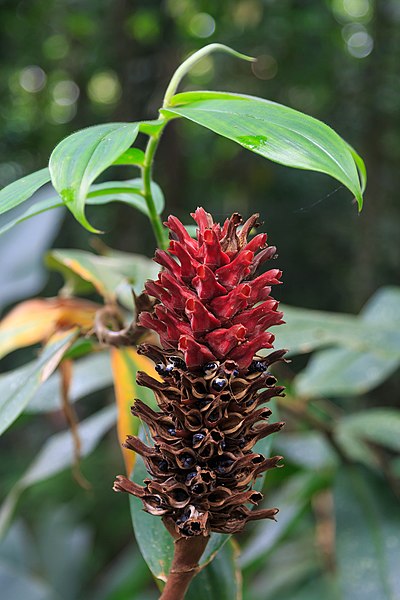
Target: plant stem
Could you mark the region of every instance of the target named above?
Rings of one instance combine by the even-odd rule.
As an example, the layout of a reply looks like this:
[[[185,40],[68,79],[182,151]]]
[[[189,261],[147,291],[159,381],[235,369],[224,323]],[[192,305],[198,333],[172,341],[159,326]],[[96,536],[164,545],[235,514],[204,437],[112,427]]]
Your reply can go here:
[[[166,240],[165,230],[156,209],[151,187],[152,175],[152,168],[154,156],[156,151],[166,122],[156,133],[150,135],[146,148],[144,162],[142,168],[143,189],[144,197],[149,212],[149,216],[158,247],[162,249],[165,249],[167,245]]]
[[[159,600],[183,600],[190,583],[193,578],[199,571],[199,561],[207,545],[209,538],[202,536],[196,536],[191,538],[186,538],[182,537],[175,540],[174,556],[171,568],[166,585]]]
[[[180,83],[183,78],[197,62],[206,56],[216,51],[224,52],[246,61],[254,62],[256,59],[240,53],[225,45],[217,43],[212,43],[202,48],[187,58],[178,68],[171,79],[166,91],[163,102],[163,108],[167,108],[173,95],[175,94]]]

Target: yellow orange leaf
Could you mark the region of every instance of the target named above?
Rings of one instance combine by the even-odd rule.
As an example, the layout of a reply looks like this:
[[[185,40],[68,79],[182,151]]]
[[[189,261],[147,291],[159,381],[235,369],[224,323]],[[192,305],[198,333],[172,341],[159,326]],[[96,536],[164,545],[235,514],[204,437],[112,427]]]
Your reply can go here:
[[[93,325],[95,313],[100,307],[95,303],[76,298],[38,298],[21,303],[8,313],[6,317],[0,322],[0,358],[16,349],[47,340],[55,331],[76,326],[84,330],[90,329]]]
[[[131,414],[130,408],[134,402],[135,398],[139,398],[145,402],[154,406],[155,402],[154,397],[150,391],[146,388],[140,387],[136,382],[136,376],[138,371],[144,371],[153,376],[158,377],[155,372],[153,363],[144,356],[140,356],[134,348],[117,348],[113,347],[111,350],[111,362],[113,374],[116,399],[118,411],[117,424],[118,438],[121,444],[125,441],[127,435],[136,435],[139,427],[139,419]],[[130,475],[134,466],[135,456],[134,452],[128,449],[122,448],[127,474]]]

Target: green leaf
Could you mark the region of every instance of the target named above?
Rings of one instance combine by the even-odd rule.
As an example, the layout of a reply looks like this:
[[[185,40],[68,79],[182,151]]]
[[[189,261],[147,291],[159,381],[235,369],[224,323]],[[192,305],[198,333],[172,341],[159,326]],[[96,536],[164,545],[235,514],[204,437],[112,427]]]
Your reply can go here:
[[[317,349],[333,345],[347,348],[351,350],[366,352],[372,351],[376,355],[386,358],[392,357],[396,352],[400,357],[400,328],[396,329],[381,322],[375,323],[370,321],[366,322],[364,312],[359,316],[347,314],[313,310],[281,305],[280,309],[284,312],[285,323],[273,330],[276,337],[276,346],[288,348],[291,355],[307,353]]]
[[[49,478],[69,467],[75,460],[74,442],[70,431],[63,431],[52,436],[47,440],[25,473],[8,494],[0,510],[0,538],[7,528],[19,498],[24,490],[33,485]],[[78,432],[81,443],[81,458],[85,457],[93,451],[102,437],[114,424],[116,420],[116,407],[112,405],[106,407],[79,424]]]
[[[251,589],[254,600],[293,600],[294,595],[304,582],[310,579],[318,573],[320,565],[318,559],[315,541],[315,532],[311,523],[301,532],[297,533],[277,546],[267,560],[263,562],[262,568],[255,577],[253,572],[244,572],[244,589]]]
[[[172,118],[177,116],[184,117],[238,143],[244,147],[266,158],[287,166],[324,173],[333,177],[345,185],[354,195],[361,211],[365,171],[362,160],[337,133],[328,126],[314,118],[282,105],[257,97],[221,92],[207,91],[205,92],[188,92],[175,95],[172,99],[169,108],[161,111],[166,117]]]
[[[136,497],[129,495],[130,508],[135,537],[139,546],[142,555],[155,578],[166,581],[171,566],[174,549],[173,539],[164,526],[160,518],[149,514],[143,511],[142,502]],[[148,475],[141,457],[137,455],[133,473],[132,480],[141,485]]]
[[[284,455],[285,462],[290,462],[295,465],[315,471],[334,468],[337,464],[337,457],[323,434],[317,431],[313,431],[293,432],[287,433],[283,431],[276,438],[274,445],[274,450],[278,453]]]
[[[400,366],[400,288],[392,286],[380,289],[365,306],[361,312],[356,324],[349,322],[348,334],[344,333],[343,324],[338,324],[338,331],[343,338],[343,345],[350,347],[349,335],[353,337],[353,349],[337,348],[320,351],[313,356],[306,367],[295,380],[295,389],[298,394],[316,398],[321,395],[334,396],[345,396],[364,393],[379,384],[392,374]],[[320,323],[321,331],[324,325]]]
[[[46,256],[46,262],[49,268],[59,271],[64,275],[74,291],[86,292],[93,288],[108,301],[114,301],[117,297],[127,308],[132,308],[132,287],[138,295],[143,289],[146,279],[156,277],[158,270],[157,265],[145,256],[114,251],[105,256],[99,256],[86,251],[74,250],[53,250]]]
[[[376,462],[374,458],[374,454],[366,442],[369,442],[383,446],[391,450],[396,453],[400,453],[400,411],[393,408],[379,408],[375,409],[369,409],[359,413],[343,417],[338,423],[335,430],[335,436],[338,442],[353,460],[360,460],[369,464]]]
[[[32,217],[36,216],[44,212],[63,206],[63,202],[59,199],[53,198],[49,198],[37,202],[31,206],[25,211],[21,213],[16,217],[15,217],[2,226],[0,228],[0,235],[4,234],[16,225],[23,222],[28,219]]]
[[[137,209],[148,217],[149,215],[148,209],[143,196],[143,184],[140,178],[123,181],[114,181],[91,185],[86,202],[89,205],[99,205],[114,202],[119,202],[127,204]],[[153,197],[158,215],[164,211],[165,201],[161,188],[154,182],[151,183]]]
[[[306,472],[294,476],[277,492],[267,498],[267,505],[279,507],[279,512],[277,516],[277,522],[266,520],[259,523],[254,534],[248,540],[242,551],[239,561],[242,568],[254,567],[261,563],[283,537],[292,527],[299,517],[304,511],[311,497],[317,490],[326,485],[326,478],[312,472]]]
[[[133,165],[142,166],[144,162],[145,155],[143,151],[137,148],[129,148],[120,156],[114,161],[113,165]]]
[[[337,596],[336,588],[336,581],[322,577],[318,577],[302,586],[297,586],[287,594],[280,594],[272,600],[321,600],[322,598],[325,600],[343,600]]]
[[[149,212],[142,193],[142,186],[141,179],[131,179],[133,180],[109,182],[92,185],[86,199],[86,204],[91,206],[102,205],[114,202],[120,202],[126,204],[135,208],[147,216],[149,216]],[[42,200],[29,207],[26,211],[12,219],[0,228],[0,235],[6,232],[16,225],[30,218],[47,211],[63,206],[65,205],[59,197],[55,197]],[[156,208],[158,214],[161,214],[164,209],[165,201],[161,188],[154,182],[152,182],[152,192]]]
[[[0,376],[0,435],[17,419],[39,388],[51,374],[57,366],[67,349],[70,347],[77,335],[78,330],[74,329],[55,336],[48,343],[38,358],[27,365],[4,374]]]
[[[309,397],[329,396],[342,397],[363,394],[377,386],[391,375],[398,368],[400,361],[398,355],[392,358],[380,357],[374,352],[357,352],[345,349],[337,348],[318,352],[311,358],[306,368],[295,378],[295,388],[297,394]]]
[[[102,352],[97,352],[75,361],[73,365],[72,378],[69,391],[69,401],[73,403],[90,394],[112,386],[113,382],[109,352],[106,351]],[[60,410],[62,404],[60,392],[61,390],[61,378],[58,370],[44,383],[26,408],[26,413],[43,413]]]
[[[86,128],[73,134],[62,141],[52,152],[49,163],[50,172],[53,185],[63,201],[80,223],[90,231],[97,232],[88,222],[85,215],[85,203],[90,186],[97,177],[126,151],[136,139],[139,127],[138,123],[109,123]]]
[[[231,538],[228,542],[209,565],[208,565],[197,574],[191,583],[185,596],[185,600],[217,600],[241,600],[241,575],[237,563],[238,550]]]
[[[37,190],[50,181],[50,173],[47,167],[43,169],[26,176],[8,185],[0,191],[0,214],[1,214],[19,205],[31,197]]]
[[[382,480],[354,467],[339,471],[334,493],[335,507],[337,562],[337,570],[342,600],[397,600],[400,596],[399,560],[400,554],[400,513],[397,500],[391,493]]]

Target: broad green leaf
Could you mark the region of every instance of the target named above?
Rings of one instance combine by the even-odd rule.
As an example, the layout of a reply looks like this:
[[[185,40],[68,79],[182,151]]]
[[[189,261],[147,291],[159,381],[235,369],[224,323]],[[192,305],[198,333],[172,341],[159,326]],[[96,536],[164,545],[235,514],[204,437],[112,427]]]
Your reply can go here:
[[[60,271],[70,281],[72,289],[82,291],[82,281],[89,285],[89,291],[91,286],[108,301],[114,301],[117,297],[127,308],[132,308],[132,287],[138,295],[143,289],[145,281],[157,273],[158,269],[153,261],[141,255],[119,252],[113,252],[108,255],[102,256],[96,255],[86,251],[74,250],[53,250],[47,255],[46,262],[50,268]]]
[[[135,536],[142,555],[155,578],[160,580],[166,582],[171,565],[173,555],[174,547],[173,539],[163,524],[161,518],[149,514],[143,511],[143,506],[141,500],[129,494],[130,509]],[[141,485],[148,475],[141,457],[137,456],[133,473],[132,480]]]
[[[281,305],[280,309],[284,312],[285,324],[273,329],[276,337],[275,347],[289,348],[289,354],[293,355],[312,352],[317,349],[329,346],[338,346],[361,352],[371,352],[384,358],[390,358],[396,355],[400,356],[400,327],[396,329],[383,323],[366,322],[364,312],[359,316],[347,314],[313,310]]]
[[[137,136],[139,127],[138,123],[109,123],[86,128],[71,135],[58,144],[51,154],[49,165],[52,183],[62,200],[71,211],[79,222],[90,231],[97,232],[88,222],[85,215],[85,203],[90,186],[97,177],[116,160],[133,144]]]
[[[113,557],[111,565],[107,565],[107,568],[102,570],[102,576],[93,581],[85,597],[85,600],[158,600],[159,596],[155,589],[155,585],[151,590],[149,585],[152,578],[151,574],[144,561],[136,545],[130,543],[115,557]]]
[[[90,529],[85,525],[77,523],[75,515],[69,506],[63,506],[55,510],[46,510],[45,517],[34,524],[34,532],[20,520],[14,524],[0,543],[0,575],[2,596],[10,600],[20,600],[24,598],[31,600],[60,600],[65,597],[65,590],[68,590],[68,600],[77,600],[81,598],[82,586],[86,580],[86,565],[92,543]]]
[[[363,344],[353,349],[337,348],[320,351],[313,356],[306,367],[295,380],[295,387],[298,394],[313,397],[321,395],[334,396],[345,396],[364,393],[379,384],[396,371],[400,364],[400,288],[392,286],[380,289],[363,308],[358,319],[359,326],[358,333],[350,324],[349,331],[352,335],[359,336],[359,340]]]
[[[391,450],[396,453],[400,453],[400,411],[393,408],[377,408],[365,410],[361,412],[341,418],[336,427],[335,432],[335,436],[338,442],[353,460],[360,460],[368,465],[377,463],[373,453],[368,445],[368,442],[381,445]]]
[[[71,346],[78,333],[78,328],[64,331],[53,335],[38,358],[27,365],[6,373],[0,376],[0,435],[14,422],[24,409],[42,384],[46,381],[58,365],[67,349]]]
[[[111,361],[118,414],[117,425],[118,436],[126,468],[127,476],[131,474],[135,461],[135,453],[128,449],[121,447],[126,439],[127,435],[137,435],[140,425],[140,421],[137,417],[133,416],[130,409],[136,398],[140,398],[155,409],[156,405],[155,399],[153,393],[147,388],[138,386],[136,382],[136,378],[138,371],[143,371],[158,379],[158,376],[154,369],[154,364],[147,357],[139,355],[135,348],[121,348],[111,347]]]
[[[96,352],[73,362],[72,378],[69,390],[69,402],[73,403],[88,395],[98,391],[112,386],[113,382],[109,351],[104,351],[100,352]],[[50,412],[60,410],[62,403],[60,394],[61,386],[61,377],[57,370],[41,387],[32,400],[26,408],[25,412],[33,414]]]
[[[142,187],[140,178],[131,180],[110,182],[99,184],[93,184],[90,188],[86,200],[86,205],[96,206],[116,202],[120,202],[126,204],[135,208],[147,216],[149,216],[148,209],[141,191]],[[0,228],[0,236],[16,225],[30,218],[47,211],[63,206],[64,204],[59,197],[55,197],[42,200],[29,207],[26,211],[12,219]],[[152,192],[158,214],[161,214],[164,209],[165,201],[161,189],[156,183],[152,182]]]
[[[47,339],[55,332],[60,325],[64,328],[77,326],[87,331],[93,327],[95,315],[100,306],[92,302],[76,298],[37,298],[23,302],[10,311],[0,323],[0,358],[19,348],[29,346]]]
[[[282,105],[260,98],[230,93],[209,91],[201,92],[180,93],[173,97],[167,109],[160,111],[166,116],[172,118],[178,116],[186,118],[238,143],[244,147],[264,157],[284,165],[296,168],[315,171],[327,174],[344,184],[354,195],[360,211],[363,203],[362,195],[365,171],[361,157],[354,158],[355,153],[343,139],[327,125],[314,118]],[[361,178],[358,171],[361,167]]]
[[[317,470],[330,469],[334,468],[337,464],[337,457],[329,444],[323,434],[317,431],[289,432],[282,431],[275,439],[274,446],[274,451],[284,456],[284,460],[298,466],[315,471]]]
[[[283,598],[290,600],[290,594],[294,595],[304,582],[308,581],[320,571],[317,553],[313,523],[303,531],[297,533],[274,548],[274,552],[263,563],[262,568],[255,573],[250,570],[243,572],[244,581],[243,586],[245,590],[251,589],[253,600],[279,600]]]
[[[49,210],[50,210],[64,206],[60,198],[48,198],[37,202],[29,207],[28,209],[10,220],[5,224],[0,227],[0,235],[4,234],[16,225],[25,221],[30,218],[38,215]]]
[[[64,431],[53,435],[48,439],[39,453],[18,484],[25,488],[46,479],[67,468],[74,463],[74,450],[72,437],[70,431]],[[88,455],[96,446],[104,434],[115,424],[116,416],[116,410],[114,405],[110,405],[100,410],[80,423],[78,427],[78,432],[82,443],[81,454],[82,458]]]
[[[230,539],[224,546],[211,563],[209,564],[194,577],[185,596],[185,600],[217,600],[241,600],[241,575],[237,563],[238,550],[236,544]]]
[[[394,329],[400,329],[400,286],[387,286],[379,289],[369,300],[363,308],[361,312],[361,315],[364,320],[370,324],[376,324]]]
[[[284,593],[274,597],[270,600],[322,600],[320,599],[329,600],[342,600],[338,595],[336,589],[336,581],[328,578],[319,577],[301,586],[297,586],[289,591],[289,593]],[[268,600],[268,599],[261,597],[260,600]]]
[[[21,204],[32,196],[37,190],[50,181],[50,173],[47,167],[43,169],[26,176],[8,185],[0,191],[0,214],[1,214]]]
[[[23,476],[15,485],[8,495],[0,510],[0,537],[4,534],[19,498],[23,491],[32,485],[44,481],[74,464],[75,457],[73,440],[70,431],[65,431],[53,435],[47,440]],[[106,432],[114,425],[116,418],[116,410],[114,405],[102,409],[78,425],[78,432],[81,442],[81,458],[85,457],[92,452]]]
[[[243,568],[253,567],[261,563],[293,525],[304,511],[311,497],[315,492],[326,484],[326,478],[312,472],[306,472],[294,476],[277,492],[268,496],[264,502],[265,506],[279,508],[279,512],[276,518],[277,522],[266,520],[259,523],[253,534],[247,541],[243,548],[239,561]]]
[[[90,188],[86,202],[89,205],[97,205],[106,204],[112,202],[119,202],[127,204],[137,209],[148,217],[149,215],[148,209],[143,194],[143,184],[141,178],[136,178],[131,180],[114,181],[97,184],[93,184]],[[161,214],[164,209],[165,203],[164,197],[160,186],[154,182],[151,183],[153,197],[157,213]]]
[[[400,558],[400,512],[397,500],[386,486],[383,480],[356,468],[343,468],[339,471],[334,491],[336,531],[336,548],[337,572],[342,600],[398,600],[400,593],[399,562]]]
[[[77,522],[76,514],[73,508],[67,505],[63,505],[47,511],[45,517],[35,526],[36,550],[40,558],[40,571],[53,587],[55,597],[62,597],[65,593],[68,589],[68,600],[79,600],[82,596],[82,588],[87,576],[87,560],[91,553],[93,542],[92,531],[88,525]]]
[[[365,393],[378,385],[395,372],[400,363],[399,357],[389,358],[377,356],[374,352],[357,352],[345,349],[337,348],[318,352],[310,360],[305,370],[300,373],[295,380],[295,388],[297,393],[308,397],[331,396],[343,397]]]
[[[114,161],[113,165],[135,165],[139,166],[143,165],[144,160],[145,156],[144,152],[140,149],[136,148],[129,148],[120,156]]]

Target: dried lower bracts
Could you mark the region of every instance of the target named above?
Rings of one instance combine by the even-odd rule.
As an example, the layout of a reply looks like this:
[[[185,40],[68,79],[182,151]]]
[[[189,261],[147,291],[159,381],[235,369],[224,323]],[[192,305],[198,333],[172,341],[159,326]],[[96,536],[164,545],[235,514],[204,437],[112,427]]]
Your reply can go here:
[[[282,313],[277,310],[278,304],[270,295],[271,285],[280,283],[281,271],[272,269],[260,275],[255,274],[261,264],[275,256],[277,249],[266,244],[266,234],[258,234],[248,241],[247,236],[257,224],[256,214],[240,227],[242,218],[236,213],[220,227],[203,209],[197,209],[193,216],[198,225],[197,240],[191,238],[177,218],[169,217],[167,224],[171,231],[169,251],[157,251],[155,259],[163,267],[157,280],[146,283],[146,292],[157,300],[153,312],[141,312],[139,324],[158,333],[162,347],[142,345],[139,351],[153,360],[160,380],[139,372],[138,383],[152,390],[159,406],[157,413],[137,399],[131,411],[146,424],[154,440],[152,448],[135,437],[128,437],[125,446],[141,454],[150,477],[140,486],[119,475],[113,489],[130,493],[140,498],[146,512],[163,517],[166,526],[179,537],[209,536],[210,532],[239,533],[249,520],[274,517],[278,509],[254,509],[264,496],[251,488],[258,476],[277,465],[281,456],[267,458],[252,450],[257,441],[281,429],[284,423],[269,423],[270,410],[265,405],[270,398],[282,395],[283,391],[268,368],[275,363],[284,360],[285,350],[275,351],[264,357],[256,356],[263,349],[272,348],[274,337],[267,329],[282,322]]]

